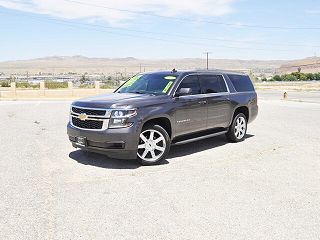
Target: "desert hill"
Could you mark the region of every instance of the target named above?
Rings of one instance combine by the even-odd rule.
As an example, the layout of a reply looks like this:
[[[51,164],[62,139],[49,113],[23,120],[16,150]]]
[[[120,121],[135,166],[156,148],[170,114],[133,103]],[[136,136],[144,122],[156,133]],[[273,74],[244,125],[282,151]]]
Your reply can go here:
[[[304,59],[300,60],[292,61],[290,63],[282,65],[277,71],[278,72],[282,74],[286,73],[297,72],[300,67],[301,71],[301,72],[308,73],[313,73],[320,72],[320,58],[318,57],[311,57],[309,58]]]
[[[132,57],[122,58],[90,58],[82,56],[53,56],[49,57],[27,60],[0,62],[0,73],[9,74],[24,74],[27,72],[30,74],[36,74],[40,72],[45,73],[51,73],[55,74],[72,72],[81,74],[86,72],[92,74],[96,73],[113,74],[118,72],[127,73],[135,73],[140,71],[170,70],[174,68],[187,70],[190,69],[204,69],[206,66],[206,60],[198,58],[168,59],[153,60],[147,59],[137,59]],[[264,73],[269,74],[273,74],[281,65],[288,64],[288,61],[274,60],[262,61],[264,60],[245,60],[223,59],[210,60],[210,68],[215,69],[235,70],[247,72],[252,71],[257,74]]]

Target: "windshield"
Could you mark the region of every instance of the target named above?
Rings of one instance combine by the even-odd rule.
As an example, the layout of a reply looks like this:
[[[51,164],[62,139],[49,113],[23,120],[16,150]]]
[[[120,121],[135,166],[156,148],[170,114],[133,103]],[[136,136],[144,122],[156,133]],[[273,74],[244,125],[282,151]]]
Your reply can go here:
[[[150,74],[140,74],[135,76],[130,79],[117,90],[117,93],[137,93],[142,94],[146,93],[155,94],[167,94],[176,79],[177,79],[178,75],[176,74],[153,73],[152,73]]]

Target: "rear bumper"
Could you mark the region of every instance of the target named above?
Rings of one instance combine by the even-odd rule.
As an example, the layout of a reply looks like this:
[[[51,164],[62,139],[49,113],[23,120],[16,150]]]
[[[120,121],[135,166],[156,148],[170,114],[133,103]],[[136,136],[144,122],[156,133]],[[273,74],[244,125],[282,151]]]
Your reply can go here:
[[[79,129],[74,127],[68,122],[67,129],[67,133],[72,144],[75,148],[79,148],[83,150],[94,152],[106,155],[111,158],[124,159],[137,159],[137,149],[140,131],[136,127],[113,129],[108,129],[104,131],[96,131]],[[87,147],[80,146],[76,144],[76,137],[85,137],[87,141]]]
[[[249,122],[250,123],[256,119],[258,114],[259,108],[256,104],[255,106],[251,107],[250,111]]]

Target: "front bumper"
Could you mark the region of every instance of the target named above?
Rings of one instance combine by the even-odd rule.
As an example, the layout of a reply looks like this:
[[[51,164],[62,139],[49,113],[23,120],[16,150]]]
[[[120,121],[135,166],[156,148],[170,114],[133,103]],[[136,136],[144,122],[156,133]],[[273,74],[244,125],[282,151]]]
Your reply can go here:
[[[128,128],[108,129],[101,131],[86,130],[77,128],[73,126],[69,122],[67,126],[67,133],[72,144],[75,148],[79,148],[84,150],[98,153],[106,155],[111,158],[124,159],[137,159],[137,152],[140,130],[134,125]],[[87,141],[87,146],[81,146],[76,144],[76,137],[85,137]]]

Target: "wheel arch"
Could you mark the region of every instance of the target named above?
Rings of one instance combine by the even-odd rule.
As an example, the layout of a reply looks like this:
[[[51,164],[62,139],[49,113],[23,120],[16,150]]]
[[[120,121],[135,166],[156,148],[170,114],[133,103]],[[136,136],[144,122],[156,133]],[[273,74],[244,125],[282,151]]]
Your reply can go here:
[[[246,106],[239,106],[235,108],[232,118],[231,122],[231,124],[234,118],[235,118],[237,114],[242,113],[246,116],[246,119],[248,123],[249,121],[249,108]]]
[[[153,124],[158,125],[165,129],[167,132],[171,140],[172,134],[172,123],[169,117],[167,116],[156,116],[156,117],[149,119],[146,120],[142,125],[142,130],[146,125],[151,124]]]

